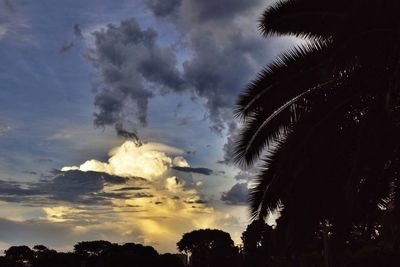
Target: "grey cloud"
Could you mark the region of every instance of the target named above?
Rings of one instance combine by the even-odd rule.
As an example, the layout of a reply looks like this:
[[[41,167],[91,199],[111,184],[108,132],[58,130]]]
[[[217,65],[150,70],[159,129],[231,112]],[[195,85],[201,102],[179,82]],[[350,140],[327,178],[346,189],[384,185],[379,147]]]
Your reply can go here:
[[[237,183],[228,191],[223,193],[221,197],[221,200],[228,204],[235,205],[243,205],[247,204],[248,199],[249,195],[249,192],[247,183]]]
[[[73,203],[88,204],[95,204],[108,203],[110,198],[125,198],[128,196],[124,192],[112,194],[101,192],[106,184],[125,184],[128,178],[90,171],[86,172],[75,170],[65,172],[54,170],[49,179],[34,183],[25,183],[0,180],[0,199],[9,202],[18,202],[30,205],[41,205],[44,203],[52,203],[56,201],[64,201]],[[143,183],[143,178],[129,178]]]
[[[32,175],[36,175],[34,176],[38,175],[38,173],[34,171],[23,171],[22,173]]]
[[[100,192],[103,188],[105,183],[114,184],[122,184],[126,182],[126,178],[124,178],[103,173],[93,172],[92,171],[84,172],[75,170],[64,172],[56,171],[56,175],[54,179],[47,183],[40,186],[41,190],[43,190],[52,194],[54,199],[73,202],[86,201],[92,200],[84,198],[89,194],[95,192]]]
[[[218,161],[218,163],[227,164],[233,163],[232,162],[232,160],[234,156],[235,146],[239,136],[239,130],[236,123],[232,121],[228,123],[228,133],[226,142],[223,147],[224,154],[223,156],[223,160]]]
[[[53,160],[48,158],[39,158],[41,159],[37,159],[36,162],[41,163],[49,163],[53,162]]]
[[[60,55],[61,54],[64,53],[68,51],[74,46],[74,42],[72,41],[68,42],[64,42],[61,46],[59,50]]]
[[[7,197],[15,196],[19,197],[35,195],[39,194],[39,191],[36,190],[36,188],[30,188],[29,184],[25,183],[21,183],[10,181],[6,181],[0,180],[0,195],[3,196]]]
[[[29,25],[27,18],[22,12],[18,12],[19,8],[18,7],[17,1],[7,0],[3,0],[0,7],[0,40],[5,38],[9,40],[24,42],[30,42],[32,36],[30,30],[31,25]]]
[[[11,126],[4,123],[0,122],[0,136],[5,134],[11,131],[12,129],[12,127]]]
[[[205,200],[198,199],[200,200],[188,201],[184,201],[185,203],[190,204],[205,204],[209,203]]]
[[[120,25],[108,25],[107,27],[93,33],[95,40],[95,46],[89,51],[88,58],[98,72],[101,82],[93,88],[96,93],[95,100],[95,105],[98,110],[95,114],[95,125],[100,126],[105,126],[123,122],[128,119],[134,119],[141,125],[146,125],[147,121],[147,108],[149,100],[153,97],[154,93],[146,85],[149,83],[158,83],[163,91],[178,91],[183,90],[184,82],[180,76],[176,66],[177,62],[175,54],[171,46],[161,47],[156,44],[157,34],[155,30],[151,28],[142,30],[134,18],[129,20],[122,21]],[[133,118],[127,118],[129,115],[134,114]],[[133,106],[135,109],[127,111],[128,108],[132,109]]]
[[[237,127],[232,118],[232,111],[238,95],[266,62],[272,59],[277,51],[276,46],[279,41],[280,50],[291,45],[293,41],[283,40],[271,40],[267,41],[261,37],[257,30],[258,19],[263,9],[272,1],[252,0],[247,1],[237,0],[215,0],[193,1],[183,1],[178,19],[174,21],[178,29],[187,34],[188,44],[193,56],[184,63],[184,79],[190,84],[197,95],[206,99],[207,114],[213,130],[220,133],[226,133],[227,141],[223,148],[225,157],[220,162],[226,164],[230,163],[236,138],[238,134]]]
[[[198,173],[198,174],[207,175],[207,176],[213,174],[213,170],[206,168],[200,168],[184,167],[174,166],[173,169],[183,172]]]
[[[188,44],[193,56],[184,62],[184,77],[187,82],[192,85],[196,94],[201,97],[206,99],[206,106],[212,129],[220,133],[226,129],[226,123],[232,122],[232,109],[238,94],[264,63],[271,57],[268,46],[257,32],[257,20],[260,12],[266,3],[260,0],[243,1],[239,0],[220,0],[216,1],[207,0],[203,1],[184,1],[180,11],[180,17],[175,22],[178,28],[187,34]]]
[[[177,170],[176,167],[171,167],[166,175],[168,177],[172,177],[174,176],[179,178],[180,179],[176,178],[176,184],[181,183],[183,184],[185,189],[191,189],[195,187],[196,186],[193,177],[192,172],[179,170],[179,167]]]
[[[156,54],[152,54],[149,58],[143,60],[138,69],[139,71],[148,81],[156,83],[161,86],[170,90],[175,91],[180,91],[184,90],[186,85],[184,80],[180,76],[180,74],[176,67],[177,61],[175,53],[171,47],[162,47],[157,49]]]
[[[249,181],[253,179],[257,174],[254,170],[250,170],[248,171],[240,171],[234,178],[235,180],[240,181]]]
[[[8,12],[14,13],[16,10],[14,4],[11,0],[4,0],[4,4],[5,8]]]
[[[114,191],[136,191],[141,190],[148,189],[148,187],[124,187],[122,188],[117,189]]]
[[[99,73],[101,82],[96,87],[95,105],[98,110],[95,114],[95,124],[99,126],[113,125],[127,119],[127,114],[135,114],[135,118],[142,126],[146,125],[147,107],[153,96],[161,93],[187,91],[196,97],[205,99],[206,116],[209,120],[211,129],[220,134],[227,134],[228,138],[224,149],[226,156],[222,162],[226,164],[230,160],[235,136],[233,122],[232,109],[239,93],[264,64],[274,57],[278,41],[280,49],[293,43],[282,39],[266,42],[257,31],[257,24],[260,13],[269,1],[253,0],[246,1],[238,0],[208,0],[198,1],[192,0],[182,1],[146,0],[145,2],[156,18],[162,22],[172,23],[183,39],[176,40],[176,45],[190,52],[190,57],[183,60],[182,67],[178,62],[178,52],[170,46],[160,46],[156,30],[151,28],[145,30],[140,28],[134,19],[124,21],[118,26],[110,25],[105,29],[95,32],[95,45],[90,53],[90,60]]]
[[[205,0],[201,1],[188,1],[184,7],[184,12],[189,14],[196,19],[196,22],[217,21],[231,19],[236,15],[245,13],[249,9],[253,8],[261,3],[266,5],[265,1],[259,0],[250,0],[246,1],[240,0]]]
[[[176,15],[177,10],[179,6],[180,6],[182,1],[180,0],[167,0],[169,1],[163,0],[145,0],[146,4],[156,17],[166,17],[170,16],[174,14]]]
[[[115,129],[117,133],[117,135],[127,139],[131,139],[135,142],[137,146],[141,146],[142,144],[136,132],[132,131],[130,131],[126,130],[121,122],[117,122],[115,125]]]
[[[73,28],[74,34],[74,36],[77,38],[81,38],[79,39],[83,38],[83,35],[79,24],[74,24]]]
[[[151,198],[155,196],[153,195],[148,193],[142,192],[138,192],[140,193],[136,193],[131,197],[136,198]]]
[[[176,118],[178,119],[178,125],[181,126],[185,126],[189,125],[192,121],[192,118],[190,117],[184,117],[180,118]]]

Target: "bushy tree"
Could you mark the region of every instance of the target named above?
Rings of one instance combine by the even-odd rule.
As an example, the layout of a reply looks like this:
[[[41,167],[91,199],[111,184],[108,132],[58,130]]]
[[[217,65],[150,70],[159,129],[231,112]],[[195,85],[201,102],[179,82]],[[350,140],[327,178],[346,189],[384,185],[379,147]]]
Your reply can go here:
[[[86,241],[80,242],[75,245],[74,246],[74,252],[79,255],[86,256],[98,256],[104,251],[108,249],[112,246],[112,243],[108,241],[101,240],[97,240],[95,241]]]
[[[32,261],[34,257],[34,252],[27,246],[23,245],[21,246],[13,246],[6,250],[5,251],[5,257],[14,262],[22,264],[28,263],[32,262]]]
[[[236,266],[238,257],[238,250],[235,246],[229,234],[220,230],[214,229],[200,229],[184,234],[180,241],[177,244],[178,250],[185,253],[190,254],[190,261],[193,267],[197,267],[206,266],[210,267],[225,266]]]

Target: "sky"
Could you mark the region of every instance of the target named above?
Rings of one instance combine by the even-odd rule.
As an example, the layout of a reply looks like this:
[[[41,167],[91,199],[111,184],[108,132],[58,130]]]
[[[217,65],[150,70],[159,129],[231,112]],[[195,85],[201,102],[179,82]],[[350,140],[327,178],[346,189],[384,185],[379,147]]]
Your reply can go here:
[[[237,96],[265,65],[296,42],[293,38],[263,39],[256,28],[263,9],[272,1],[260,0],[86,0],[52,1],[0,0],[0,148],[0,250],[15,245],[41,244],[68,252],[77,241],[103,239],[118,243],[135,242],[153,246],[161,252],[174,252],[183,233],[202,228],[216,228],[229,232],[237,244],[248,222],[246,201],[254,170],[242,170],[231,164],[233,146],[240,126],[233,118],[232,112]]]

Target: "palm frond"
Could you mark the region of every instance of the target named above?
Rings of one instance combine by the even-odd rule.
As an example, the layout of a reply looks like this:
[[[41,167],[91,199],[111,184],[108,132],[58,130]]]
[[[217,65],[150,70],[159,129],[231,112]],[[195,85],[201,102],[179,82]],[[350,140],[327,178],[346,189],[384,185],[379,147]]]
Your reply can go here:
[[[338,27],[340,27],[344,14],[343,10],[349,5],[349,1],[338,0],[336,1],[321,1],[299,0],[288,0],[286,1],[280,1],[267,8],[263,14],[260,20],[259,28],[264,36],[279,35],[293,35],[302,38],[328,39],[332,34],[337,32]]]
[[[275,198],[275,201],[271,202],[265,202],[268,192],[268,188],[274,179],[280,179],[280,173],[278,173],[279,165],[280,163],[279,158],[281,155],[285,143],[282,137],[281,141],[276,142],[274,149],[272,150],[267,158],[263,160],[263,171],[255,178],[254,183],[254,187],[250,188],[249,205],[249,215],[252,220],[263,218],[266,213],[271,212],[276,209],[279,205],[279,198]],[[277,191],[275,195],[280,195]]]
[[[298,46],[279,57],[260,73],[256,79],[250,83],[246,90],[239,97],[234,113],[237,118],[244,120],[253,112],[261,108],[267,113],[271,113],[279,107],[280,103],[284,103],[297,95],[301,94],[302,90],[306,90],[318,83],[320,74],[319,69],[320,65],[327,60],[327,55],[330,51],[328,43],[323,42],[308,42]]]
[[[251,167],[260,156],[265,147],[267,147],[280,140],[285,136],[290,129],[302,115],[306,110],[301,105],[297,105],[296,102],[305,95],[301,95],[287,103],[271,115],[261,111],[253,114],[252,118],[246,122],[235,145],[233,161],[243,168]]]
[[[251,189],[250,200],[250,214],[252,218],[263,217],[267,215],[278,206],[279,201],[283,201],[284,206],[287,203],[285,197],[293,197],[300,194],[299,192],[308,186],[312,187],[309,179],[316,179],[317,183],[320,183],[319,175],[323,175],[325,171],[329,168],[333,170],[338,168],[337,160],[341,160],[346,157],[328,160],[329,158],[337,156],[329,149],[325,150],[321,148],[326,142],[325,137],[331,135],[335,136],[341,140],[345,148],[347,143],[343,142],[341,135],[338,131],[333,135],[332,132],[337,126],[352,103],[355,93],[349,94],[345,87],[341,90],[333,92],[334,96],[320,92],[313,101],[309,103],[308,111],[300,116],[298,122],[292,125],[280,138],[276,140],[263,162],[264,171],[259,174],[255,181],[255,186]],[[313,168],[312,162],[323,159],[324,158],[329,161],[321,165],[320,174],[315,176],[305,175],[301,175],[303,168],[311,172]],[[329,143],[330,146],[335,147],[338,145]],[[326,166],[325,170],[322,166]],[[309,158],[312,156],[316,158]]]

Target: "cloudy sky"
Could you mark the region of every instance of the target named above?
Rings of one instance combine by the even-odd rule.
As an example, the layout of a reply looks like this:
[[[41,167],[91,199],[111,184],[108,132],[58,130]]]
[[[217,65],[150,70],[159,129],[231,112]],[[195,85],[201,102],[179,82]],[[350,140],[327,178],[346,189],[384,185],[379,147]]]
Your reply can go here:
[[[250,174],[229,164],[238,124],[231,118],[236,96],[266,63],[294,43],[292,39],[262,39],[257,30],[257,21],[262,11],[272,1],[264,0],[78,0],[60,1],[0,0],[0,134],[0,249],[17,244],[43,244],[59,250],[70,250],[76,241],[105,239],[115,242],[138,242],[152,245],[160,251],[175,251],[175,245],[183,233],[199,228],[218,228],[229,232],[237,243],[248,221],[245,204]]]

